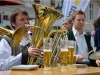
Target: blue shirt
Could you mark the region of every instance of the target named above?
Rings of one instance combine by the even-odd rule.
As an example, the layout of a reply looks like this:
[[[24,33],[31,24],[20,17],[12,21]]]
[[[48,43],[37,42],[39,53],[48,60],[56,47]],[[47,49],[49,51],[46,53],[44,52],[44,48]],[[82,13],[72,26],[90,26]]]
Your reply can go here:
[[[100,50],[100,28],[97,28],[95,32],[94,39],[94,44],[96,48],[96,51]]]

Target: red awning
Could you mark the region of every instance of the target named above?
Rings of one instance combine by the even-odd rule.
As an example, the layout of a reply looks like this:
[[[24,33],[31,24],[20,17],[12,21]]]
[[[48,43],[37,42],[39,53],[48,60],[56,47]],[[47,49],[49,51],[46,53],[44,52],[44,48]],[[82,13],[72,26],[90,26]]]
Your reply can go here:
[[[0,6],[9,5],[22,5],[22,3],[12,0],[0,0]]]

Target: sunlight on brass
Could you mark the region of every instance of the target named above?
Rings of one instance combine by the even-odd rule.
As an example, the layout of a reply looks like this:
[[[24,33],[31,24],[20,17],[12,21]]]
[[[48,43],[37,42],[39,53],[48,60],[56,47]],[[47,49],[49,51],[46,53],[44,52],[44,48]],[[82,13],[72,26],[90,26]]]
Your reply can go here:
[[[15,30],[11,30],[1,27],[0,28],[0,35],[4,36],[5,35],[9,36],[11,39],[11,46],[14,47],[18,46],[18,45],[22,39],[24,32],[24,28],[22,27],[20,27]]]
[[[89,56],[90,59],[96,60],[100,59],[100,51],[98,51],[94,53]]]
[[[47,37],[51,27],[56,20],[64,16],[62,15],[64,14],[62,14],[54,9],[40,4],[35,4],[35,3],[31,6],[33,6],[35,13],[35,18],[36,16],[35,21],[35,22],[34,26],[41,27],[41,29],[36,28],[32,29],[32,39],[31,44],[35,45],[35,47],[40,48],[42,47],[43,37],[44,39],[45,35],[44,31],[46,31],[47,35],[46,33]],[[28,60],[28,64],[32,64],[36,62],[38,60],[34,58],[29,58]],[[41,30],[42,29],[44,30]]]
[[[33,32],[35,27],[36,28],[40,29],[44,31],[44,37],[47,37],[47,35],[46,31],[42,28],[38,26],[31,25],[27,24],[25,24],[25,27],[32,27],[32,30]]]
[[[12,36],[14,32],[14,30],[10,30],[2,27],[0,27],[0,35],[3,35],[1,36],[6,35],[8,35],[6,36],[12,37]]]
[[[14,47],[18,46],[18,45],[22,39],[24,34],[24,28],[22,27],[18,27],[14,33],[12,37],[11,43],[12,47]]]
[[[33,3],[35,4],[32,5],[34,8],[36,16],[35,14],[36,19],[35,17],[35,22],[34,26],[37,26],[42,28],[43,29],[44,29],[44,32],[45,30],[47,34],[48,33],[50,29],[50,28],[56,20],[64,16],[62,15],[64,14],[62,14],[54,9],[43,5]],[[32,43],[35,44],[36,47],[39,48],[40,48],[42,44],[42,40],[44,36],[44,34],[43,30],[41,30],[39,29],[34,29],[32,32]]]

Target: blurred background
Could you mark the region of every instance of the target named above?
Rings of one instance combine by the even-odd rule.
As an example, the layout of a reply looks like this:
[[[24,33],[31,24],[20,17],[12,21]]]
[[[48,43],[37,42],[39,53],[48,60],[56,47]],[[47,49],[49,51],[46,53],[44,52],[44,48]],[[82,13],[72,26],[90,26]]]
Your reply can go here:
[[[4,27],[6,26],[10,26],[9,17],[10,14],[14,9],[19,8],[23,8],[29,13],[30,21],[31,19],[35,20],[35,15],[34,10],[32,6],[33,3],[36,3],[48,6],[55,9],[60,12],[62,12],[63,2],[65,0],[0,0],[0,26]],[[90,0],[90,1],[87,7],[86,8],[85,12],[86,16],[86,20],[84,30],[88,32],[92,31],[94,29],[93,26],[93,21],[98,18],[98,17],[100,14],[99,10],[100,6],[100,0]],[[61,25],[62,25],[60,20],[57,20],[53,25],[51,28],[52,29],[59,29]]]

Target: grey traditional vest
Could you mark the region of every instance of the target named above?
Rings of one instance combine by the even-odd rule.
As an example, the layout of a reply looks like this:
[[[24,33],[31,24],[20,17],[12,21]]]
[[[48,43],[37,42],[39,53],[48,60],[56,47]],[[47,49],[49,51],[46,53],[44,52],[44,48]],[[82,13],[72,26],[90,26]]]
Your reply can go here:
[[[0,36],[0,40],[3,38],[6,40],[12,49],[12,55],[16,56],[17,55],[22,52],[22,59],[21,57],[22,61],[21,59],[21,64],[27,65],[28,59],[28,52],[27,47],[30,45],[28,44],[25,46],[18,45],[17,47],[13,48],[11,46],[11,38],[10,38],[7,36]]]
[[[20,45],[16,46],[18,47],[13,48],[11,47],[12,49],[12,55],[16,56],[16,55],[20,53],[22,49],[21,50],[22,46]],[[10,46],[11,46],[11,40],[12,39],[7,36],[1,36],[1,40],[3,38],[7,41]]]

